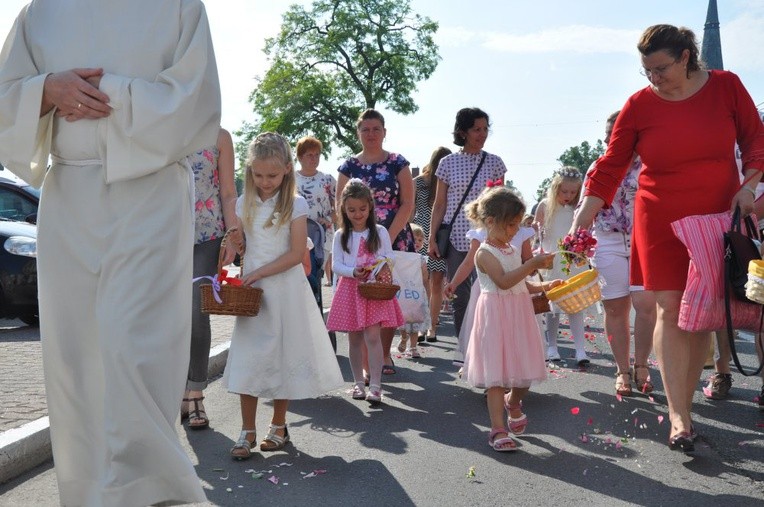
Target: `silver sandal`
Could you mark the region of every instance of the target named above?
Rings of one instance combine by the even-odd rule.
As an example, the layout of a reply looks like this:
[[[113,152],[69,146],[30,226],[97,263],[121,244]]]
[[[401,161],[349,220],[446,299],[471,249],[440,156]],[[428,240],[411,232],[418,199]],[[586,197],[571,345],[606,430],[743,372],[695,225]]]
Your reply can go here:
[[[241,430],[238,440],[231,449],[230,452],[231,457],[237,460],[244,460],[250,458],[252,454],[252,449],[255,445],[256,437],[251,442],[246,438],[248,434],[256,435],[256,430]],[[241,452],[236,451],[246,451],[246,455]]]
[[[270,452],[277,451],[283,449],[290,440],[287,425],[278,425],[270,424],[268,433],[259,446],[261,451]],[[280,436],[275,432],[282,429],[284,430],[284,437]]]

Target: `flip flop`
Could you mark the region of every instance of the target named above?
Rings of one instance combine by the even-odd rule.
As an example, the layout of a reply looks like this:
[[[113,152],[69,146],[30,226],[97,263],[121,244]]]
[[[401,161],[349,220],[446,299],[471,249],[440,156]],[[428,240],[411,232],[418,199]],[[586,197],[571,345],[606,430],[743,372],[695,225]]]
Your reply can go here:
[[[382,374],[389,375],[395,374],[396,373],[396,369],[394,368],[394,364],[388,365],[384,364],[382,368]]]

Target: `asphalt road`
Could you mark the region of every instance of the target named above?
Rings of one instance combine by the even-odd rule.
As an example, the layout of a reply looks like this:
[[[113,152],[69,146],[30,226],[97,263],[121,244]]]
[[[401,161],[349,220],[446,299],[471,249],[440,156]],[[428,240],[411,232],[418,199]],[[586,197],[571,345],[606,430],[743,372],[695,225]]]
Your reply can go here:
[[[764,506],[764,415],[752,402],[761,387],[760,379],[746,379],[737,374],[729,400],[715,402],[704,400],[698,388],[695,424],[702,437],[694,458],[667,449],[668,425],[664,396],[657,371],[652,372],[657,391],[651,397],[640,395],[618,401],[613,394],[614,367],[605,338],[598,328],[599,315],[588,315],[587,324],[591,326],[587,348],[594,362],[586,371],[566,366],[551,370],[548,380],[533,389],[523,405],[531,423],[516,453],[498,453],[487,447],[488,419],[483,394],[460,381],[450,359],[456,339],[446,336],[425,349],[421,360],[396,359],[397,374],[385,378],[385,402],[379,409],[351,399],[343,389],[315,400],[295,401],[290,406],[288,421],[293,442],[282,453],[258,453],[248,461],[234,462],[227,453],[240,432],[239,398],[222,390],[219,380],[212,383],[206,392],[206,407],[212,421],[211,429],[195,432],[178,425],[178,431],[204,485],[210,505],[420,505],[424,506],[565,505],[623,505]],[[0,487],[0,506],[59,505],[52,465],[48,463]],[[339,361],[346,379],[350,380],[346,336],[339,335]],[[265,435],[271,411],[270,403],[263,403],[258,414],[258,438]],[[575,349],[565,335],[560,341],[562,357],[571,357]],[[739,344],[748,365],[754,360],[752,343]]]

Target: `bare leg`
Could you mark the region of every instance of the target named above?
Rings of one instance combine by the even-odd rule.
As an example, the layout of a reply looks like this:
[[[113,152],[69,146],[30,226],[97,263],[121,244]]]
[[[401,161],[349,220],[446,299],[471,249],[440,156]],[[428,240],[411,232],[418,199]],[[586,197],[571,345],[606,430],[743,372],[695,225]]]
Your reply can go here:
[[[377,386],[381,387],[381,380],[384,351],[380,336],[381,333],[379,325],[367,327],[363,334],[363,337],[368,355],[370,382],[370,386]],[[386,350],[389,352],[389,345]]]
[[[719,330],[714,333],[716,342],[718,349],[718,357],[715,358],[715,373],[728,374],[732,371],[730,369],[731,353],[727,331],[725,328],[724,330]]]
[[[668,403],[671,426],[670,436],[674,436],[682,432],[690,433],[692,400],[702,370],[710,340],[710,333],[695,333],[684,331],[678,327],[678,317],[682,291],[656,291],[657,318],[654,336],[654,343]]]
[[[365,349],[364,334],[362,331],[348,332],[349,346],[349,360],[355,384],[360,382],[363,387],[364,379],[364,353]]]
[[[390,353],[395,332],[395,328],[382,328],[380,332],[382,348],[384,359],[384,365],[392,365],[393,363]]]
[[[636,364],[648,364],[648,359],[653,347],[653,335],[656,322],[656,304],[654,291],[635,291],[631,293],[632,304],[635,310],[634,337],[634,355]]]
[[[622,395],[630,395],[630,381],[630,328],[629,315],[632,299],[628,296],[603,301],[605,313],[604,323],[605,331],[608,340],[617,366],[617,383],[616,390],[618,391],[618,384],[623,385],[620,389]]]
[[[436,271],[430,272],[430,305],[431,327],[427,335],[431,337],[437,334],[436,330],[439,323],[439,317],[443,299],[443,292],[444,272]]]

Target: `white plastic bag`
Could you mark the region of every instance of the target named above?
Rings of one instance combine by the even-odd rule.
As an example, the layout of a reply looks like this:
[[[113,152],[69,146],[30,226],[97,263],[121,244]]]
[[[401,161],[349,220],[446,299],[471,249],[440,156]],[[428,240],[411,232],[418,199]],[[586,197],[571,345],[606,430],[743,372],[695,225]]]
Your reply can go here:
[[[426,332],[430,325],[429,306],[422,276],[422,257],[419,253],[393,251],[393,282],[401,287],[396,296],[406,323],[402,328],[410,332]]]

